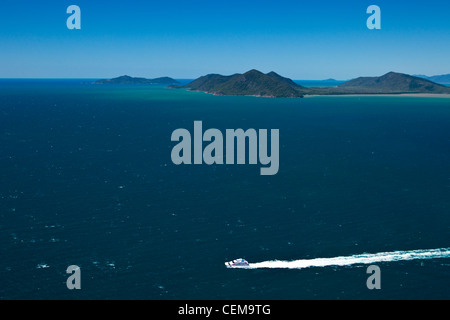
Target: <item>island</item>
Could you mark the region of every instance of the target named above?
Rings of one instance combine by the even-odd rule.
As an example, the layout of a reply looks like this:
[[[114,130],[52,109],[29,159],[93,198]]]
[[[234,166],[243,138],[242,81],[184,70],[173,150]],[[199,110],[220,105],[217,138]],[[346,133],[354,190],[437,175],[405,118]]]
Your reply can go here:
[[[446,93],[450,93],[450,88],[440,84],[435,83],[429,80],[405,74],[393,72],[390,72],[380,77],[362,77],[348,81],[338,86],[339,90],[357,93],[393,94],[412,93],[434,93],[439,94]]]
[[[290,79],[281,76],[274,72],[265,74],[256,70],[251,70],[243,74],[236,74],[229,76],[225,76],[217,74],[210,74],[199,78],[184,86],[171,86],[171,88],[186,88],[193,91],[201,91],[216,95],[240,95],[266,97],[303,97],[303,93],[301,89],[305,88],[297,84]]]
[[[356,95],[401,94],[450,94],[450,87],[435,83],[429,80],[422,78],[400,73],[391,72],[379,77],[361,77],[347,81],[335,87],[305,87],[298,84],[292,80],[281,76],[273,71],[266,74],[254,69],[242,74],[236,74],[229,76],[225,76],[217,74],[211,74],[203,76],[183,86],[170,85],[169,88],[184,88],[193,91],[199,91],[216,95],[228,95],[270,97],[301,98],[307,95]]]
[[[424,75],[415,75],[418,77],[426,79],[432,81],[436,83],[443,84],[450,84],[450,74],[441,74],[443,75],[439,75],[429,76],[431,77]]]
[[[169,77],[161,77],[153,79],[149,79],[136,77],[133,77],[126,75],[115,78],[98,80],[93,83],[98,84],[128,84],[126,85],[133,84],[159,84],[170,85],[177,84],[180,83],[176,80]]]

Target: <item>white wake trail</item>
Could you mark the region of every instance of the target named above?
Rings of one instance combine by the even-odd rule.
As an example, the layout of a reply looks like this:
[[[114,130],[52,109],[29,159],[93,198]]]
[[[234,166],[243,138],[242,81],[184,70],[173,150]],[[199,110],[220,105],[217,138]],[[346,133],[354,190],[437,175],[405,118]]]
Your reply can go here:
[[[274,268],[297,269],[315,267],[338,266],[348,266],[356,264],[371,264],[383,262],[418,260],[442,258],[450,258],[450,248],[440,248],[442,249],[419,250],[404,251],[384,252],[372,254],[363,254],[348,256],[343,256],[328,258],[304,259],[301,260],[287,261],[274,260],[255,263],[250,263],[248,268],[252,269],[265,268]]]

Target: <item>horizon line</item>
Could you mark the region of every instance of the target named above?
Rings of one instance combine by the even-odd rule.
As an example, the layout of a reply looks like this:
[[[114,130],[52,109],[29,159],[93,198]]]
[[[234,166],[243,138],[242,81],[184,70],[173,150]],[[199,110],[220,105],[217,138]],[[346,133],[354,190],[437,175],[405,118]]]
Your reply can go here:
[[[156,79],[151,77],[145,76],[131,76],[127,74],[117,76],[109,77],[30,77],[1,77],[0,75],[0,80],[96,80],[113,79],[119,77],[125,76],[129,76],[135,78]],[[335,82],[347,81],[361,77],[378,77],[374,76],[360,75],[355,77],[350,77],[346,79],[336,79],[332,77],[328,77],[319,79],[311,79],[288,77],[292,80],[299,81],[337,81]],[[450,75],[450,71],[449,73],[443,73],[429,76],[424,74],[408,73],[404,73],[404,74],[420,78],[427,77],[427,78]],[[157,76],[156,78],[168,77],[172,78],[176,80],[194,80],[200,77],[171,77],[166,75],[164,76]],[[391,72],[399,73],[403,73],[404,72],[390,71],[381,75],[384,75]],[[229,75],[240,74],[235,72]],[[250,69],[254,70],[262,72],[256,69]],[[210,74],[215,74],[213,73],[207,73]],[[275,72],[274,70],[270,72]]]
[[[108,79],[112,79],[114,78],[102,77],[97,77],[93,78],[89,77],[68,77],[70,78],[62,77],[0,77],[0,80],[97,80]],[[342,80],[334,79],[335,78],[319,79],[298,79],[292,78],[292,80],[297,81],[338,81],[336,82],[343,81],[347,81],[351,79]],[[187,78],[169,77],[178,80],[194,80],[199,78]],[[153,79],[151,78],[146,78],[149,79]],[[355,78],[350,78],[353,79]]]

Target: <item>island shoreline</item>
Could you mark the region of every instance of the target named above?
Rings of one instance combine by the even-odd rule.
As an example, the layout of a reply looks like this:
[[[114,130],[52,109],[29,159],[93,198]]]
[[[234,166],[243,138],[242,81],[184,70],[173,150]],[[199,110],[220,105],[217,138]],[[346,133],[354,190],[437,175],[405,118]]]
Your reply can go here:
[[[379,94],[371,93],[367,93],[369,94],[341,94],[319,95],[304,95],[304,98],[325,97],[411,97],[434,98],[450,98],[450,94],[446,94],[418,93],[400,93],[396,94],[396,93],[389,94],[385,93]]]
[[[306,94],[301,97],[280,97],[264,95],[229,95],[209,92],[198,90],[194,90],[186,88],[185,87],[185,91],[190,92],[198,92],[210,95],[217,96],[243,97],[269,98],[281,99],[285,98],[290,99],[301,99],[305,98],[326,97],[409,97],[432,98],[443,98],[450,99],[450,94],[442,93],[443,94],[423,93],[382,93],[378,94],[374,93],[360,94],[332,94],[314,95]],[[174,88],[166,87],[169,89],[173,89]]]

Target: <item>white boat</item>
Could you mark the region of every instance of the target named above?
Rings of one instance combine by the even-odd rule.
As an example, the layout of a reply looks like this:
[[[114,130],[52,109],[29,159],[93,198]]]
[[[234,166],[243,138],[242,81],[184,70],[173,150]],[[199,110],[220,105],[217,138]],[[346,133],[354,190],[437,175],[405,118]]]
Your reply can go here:
[[[244,268],[249,267],[249,262],[244,259],[240,258],[227,262],[225,262],[225,266],[228,268]]]

